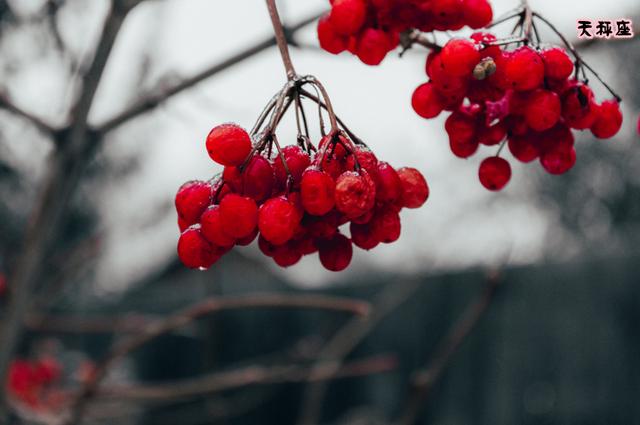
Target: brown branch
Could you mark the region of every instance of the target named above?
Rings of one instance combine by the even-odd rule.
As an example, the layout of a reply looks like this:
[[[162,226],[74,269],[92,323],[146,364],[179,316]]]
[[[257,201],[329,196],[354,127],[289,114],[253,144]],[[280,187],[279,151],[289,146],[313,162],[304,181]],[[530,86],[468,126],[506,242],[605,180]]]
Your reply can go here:
[[[266,0],[267,6],[273,27],[276,40],[288,79],[291,80],[295,79],[296,73],[290,55],[287,37],[277,10],[276,0]]]
[[[121,400],[133,402],[173,402],[251,385],[260,385],[304,382],[308,381],[316,382],[351,377],[356,377],[387,372],[397,368],[397,360],[395,356],[383,355],[357,360],[344,365],[335,374],[331,368],[317,369],[312,372],[309,367],[298,365],[252,366],[229,371],[219,372],[186,380],[158,385],[142,386],[113,386],[100,389],[95,400]]]
[[[87,118],[117,35],[126,16],[137,0],[112,0],[111,9],[103,24],[100,37],[93,60],[82,80],[82,91],[72,110],[72,122],[66,131],[57,133],[59,149],[51,160],[40,199],[38,200],[28,221],[24,243],[10,282],[13,291],[7,309],[7,313],[0,336],[0,382],[6,382],[8,365],[22,333],[26,314],[48,250],[56,236],[56,232],[61,226],[71,197],[87,164],[86,160],[97,143],[95,139],[90,141],[91,136],[87,130]],[[4,418],[5,409],[4,392],[0,392],[0,421]]]
[[[411,393],[401,416],[394,425],[414,425],[424,405],[426,400],[434,385],[439,379],[457,351],[470,333],[478,324],[490,306],[500,282],[500,277],[498,273],[492,273],[488,278],[485,288],[478,298],[470,304],[460,318],[452,327],[440,344],[428,366],[414,373],[411,384]]]
[[[312,374],[324,370],[329,374],[338,373],[343,364],[345,359],[382,321],[414,294],[420,285],[418,280],[399,285],[396,281],[390,284],[377,296],[370,316],[364,320],[360,318],[351,320],[332,337],[320,352],[317,361],[311,370]],[[322,405],[327,388],[327,382],[316,382],[310,384],[305,390],[297,424],[304,425],[316,425],[320,416]]]
[[[191,77],[187,78],[172,86],[166,87],[161,83],[129,108],[101,124],[94,129],[99,134],[104,134],[117,128],[121,125],[140,115],[148,112],[154,109],[172,97],[225,70],[277,44],[276,39],[271,36],[256,44],[222,61],[211,66]],[[293,34],[311,23],[316,21],[322,14],[316,13],[286,29],[289,34]]]
[[[368,303],[351,299],[314,295],[259,294],[255,295],[221,298],[213,298],[204,301],[166,318],[160,319],[147,325],[140,335],[136,335],[115,343],[106,358],[99,364],[89,380],[85,382],[81,391],[72,405],[68,424],[74,424],[79,422],[87,404],[96,392],[101,382],[113,365],[128,354],[160,336],[189,324],[198,319],[223,310],[254,308],[299,308],[322,309],[347,312],[362,316],[368,315],[370,309]]]
[[[9,98],[7,94],[0,90],[0,109],[4,109],[15,115],[24,119],[28,122],[36,127],[43,133],[48,135],[52,135],[54,131],[53,127],[46,123],[41,119],[33,114],[19,107],[12,102]]]

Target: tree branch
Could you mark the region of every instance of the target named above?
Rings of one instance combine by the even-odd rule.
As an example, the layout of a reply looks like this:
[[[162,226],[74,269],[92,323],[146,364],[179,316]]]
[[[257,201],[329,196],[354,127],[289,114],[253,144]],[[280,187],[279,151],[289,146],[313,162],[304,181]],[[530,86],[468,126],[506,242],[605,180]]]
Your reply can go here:
[[[388,316],[413,295],[420,285],[418,281],[412,281],[406,284],[398,285],[396,281],[388,285],[377,298],[370,316],[364,320],[360,318],[351,320],[333,336],[320,352],[317,361],[311,370],[311,374],[323,371],[329,375],[338,373],[343,364],[346,357]],[[320,417],[322,405],[327,388],[327,382],[313,382],[305,389],[298,420],[299,425],[316,425]]]
[[[82,79],[82,91],[72,110],[72,121],[67,131],[56,133],[59,148],[50,162],[43,191],[28,221],[24,243],[10,282],[13,292],[8,304],[7,313],[0,340],[0,382],[6,382],[8,366],[23,330],[25,316],[30,304],[30,299],[39,277],[48,250],[63,222],[70,198],[76,188],[89,157],[97,143],[96,139],[89,141],[91,136],[87,130],[87,118],[108,59],[117,35],[128,12],[139,0],[128,2],[124,5],[124,0],[112,0],[112,7],[104,22],[100,37],[92,63]],[[4,419],[5,407],[5,392],[0,392],[0,420]]]
[[[43,133],[49,135],[53,134],[54,130],[51,126],[33,114],[26,111],[14,104],[4,92],[0,89],[0,108],[8,111],[15,115],[24,119],[36,127]]]
[[[416,421],[433,386],[439,379],[459,348],[487,311],[493,299],[500,282],[500,277],[498,273],[493,273],[488,277],[486,286],[480,296],[469,305],[461,317],[452,327],[447,335],[441,342],[428,366],[415,372],[412,381],[412,390],[403,413],[395,425],[413,425]]]
[[[174,85],[166,88],[161,82],[152,90],[129,108],[125,110],[96,127],[95,130],[98,134],[105,134],[115,129],[136,117],[154,109],[172,97],[225,70],[277,44],[276,39],[272,36],[244,50],[231,56],[226,59],[207,68],[193,76],[185,79]],[[287,32],[291,35],[315,21],[323,14],[321,13],[316,13],[287,28]]]
[[[96,400],[121,400],[133,402],[173,402],[211,394],[232,389],[255,385],[305,382],[306,381],[316,382],[343,378],[364,376],[391,371],[397,367],[397,360],[395,356],[383,355],[358,360],[345,364],[335,374],[332,368],[315,369],[312,373],[311,368],[299,365],[253,366],[201,376],[193,379],[157,385],[141,386],[108,387],[98,391]]]
[[[254,295],[223,298],[213,298],[204,301],[166,318],[160,319],[147,325],[142,331],[140,335],[136,335],[118,342],[114,345],[104,360],[97,366],[96,370],[86,382],[72,405],[70,418],[67,424],[74,424],[79,422],[87,403],[93,396],[109,370],[113,365],[128,354],[160,336],[189,324],[198,319],[223,310],[251,308],[298,308],[321,309],[349,312],[361,316],[368,315],[370,308],[366,302],[349,299],[315,295],[258,294]]]

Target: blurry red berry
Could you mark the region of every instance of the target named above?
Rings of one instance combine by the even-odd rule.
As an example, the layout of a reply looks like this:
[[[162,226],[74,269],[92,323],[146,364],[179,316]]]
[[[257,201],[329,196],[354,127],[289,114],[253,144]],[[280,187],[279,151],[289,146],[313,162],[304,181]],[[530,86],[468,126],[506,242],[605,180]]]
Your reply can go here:
[[[319,43],[321,48],[333,54],[338,54],[346,50],[348,38],[347,37],[337,32],[333,24],[329,18],[329,15],[325,15],[318,21],[317,31]]]
[[[321,263],[327,270],[335,272],[341,271],[347,268],[351,261],[353,253],[352,243],[349,239],[340,233],[337,233],[329,239],[323,239],[318,241],[319,255]]]
[[[385,162],[379,162],[378,166],[376,194],[376,198],[378,201],[392,203],[398,200],[402,194],[402,184],[396,170],[389,164]]]
[[[335,202],[337,210],[350,218],[358,217],[364,214],[372,208],[375,200],[376,193],[367,180],[368,175],[365,170],[361,170],[360,175],[356,172],[348,171],[342,174],[336,181],[335,196]]]
[[[361,33],[359,37],[356,49],[358,58],[365,64],[375,66],[381,63],[391,48],[387,34],[383,31],[378,29],[368,28]]]
[[[310,168],[303,173],[301,184],[301,191],[300,191],[302,203],[305,211],[312,215],[321,216],[329,212],[335,206],[335,183],[332,177],[328,174],[322,171]]]
[[[545,77],[556,80],[565,80],[570,77],[574,69],[574,63],[564,49],[557,47],[552,47],[542,51],[541,54],[545,67]]]
[[[217,261],[220,257],[220,251],[213,246],[202,234],[200,225],[194,225],[182,233],[179,239],[177,249],[179,257],[182,262],[186,267],[196,269],[207,269]]]
[[[528,126],[537,131],[543,131],[553,127],[559,121],[561,114],[561,104],[559,96],[554,92],[542,89],[539,89],[532,93],[528,100],[525,110],[525,116]]]
[[[567,172],[575,165],[576,159],[576,152],[574,146],[567,147],[559,146],[556,148],[542,153],[540,157],[540,163],[547,172],[554,175],[559,175]]]
[[[511,88],[520,91],[531,90],[540,87],[544,79],[545,68],[542,60],[539,54],[534,50],[527,46],[523,46],[512,52],[505,62],[505,75],[507,82]]]
[[[508,138],[508,146],[510,151],[515,158],[520,161],[526,163],[533,161],[539,156],[539,151],[532,134],[527,134],[523,135],[513,135]]]
[[[351,239],[354,245],[364,250],[370,250],[376,247],[380,242],[377,238],[372,229],[370,224],[359,224],[352,222],[350,225],[350,229]]]
[[[614,100],[604,101],[599,107],[596,116],[596,118],[591,128],[592,133],[597,137],[603,139],[611,138],[618,133],[622,125],[623,117],[618,102]]]
[[[467,25],[472,28],[475,29],[483,28],[491,23],[493,18],[493,12],[491,6],[487,0],[465,0],[463,8],[464,20]]]
[[[212,205],[201,215],[201,231],[203,236],[210,242],[215,245],[222,247],[229,247],[233,246],[235,242],[235,238],[227,234],[224,229],[220,215],[220,209],[219,205]]]
[[[479,169],[479,178],[482,185],[489,190],[494,191],[498,191],[504,188],[511,178],[511,168],[508,162],[504,158],[494,156],[485,159],[482,162]]]
[[[366,18],[367,9],[366,0],[333,0],[332,7],[329,17],[334,29],[339,33],[349,35],[356,33],[362,26]]]
[[[371,228],[377,240],[383,243],[391,243],[396,241],[399,239],[401,232],[401,223],[399,214],[391,208],[385,208],[377,210],[370,222]]]
[[[433,118],[439,115],[444,108],[444,106],[435,91],[432,83],[426,83],[419,86],[414,92],[412,98],[412,105],[415,112],[420,116],[427,119]]]
[[[425,203],[429,196],[429,188],[426,180],[422,174],[417,169],[406,167],[398,170],[398,175],[402,184],[402,203],[405,208],[414,209],[421,207]]]
[[[456,76],[470,76],[474,68],[481,61],[481,55],[473,42],[465,39],[453,39],[447,42],[440,53],[442,64],[446,72]]]
[[[273,168],[268,160],[261,155],[254,155],[249,161],[242,174],[242,187],[241,191],[243,195],[252,198],[257,202],[261,202],[271,196],[274,187],[275,179]]]
[[[302,256],[302,252],[298,249],[298,245],[294,243],[290,242],[280,246],[277,246],[273,255],[274,261],[281,267],[286,268],[292,266],[296,264],[301,260]]]
[[[285,197],[278,197],[267,200],[259,209],[258,223],[258,227],[262,236],[268,241],[276,245],[281,245],[292,239],[300,221],[300,218],[293,205]]]

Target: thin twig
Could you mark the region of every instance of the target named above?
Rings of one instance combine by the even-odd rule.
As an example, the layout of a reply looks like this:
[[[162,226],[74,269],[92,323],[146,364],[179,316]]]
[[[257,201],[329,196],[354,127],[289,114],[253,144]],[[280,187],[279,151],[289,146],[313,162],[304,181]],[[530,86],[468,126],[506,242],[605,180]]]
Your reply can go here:
[[[276,0],[266,0],[267,6],[273,27],[276,40],[288,79],[291,80],[295,79],[296,73],[291,59],[288,47],[288,41],[280,18],[278,12],[276,4]]]
[[[494,297],[495,292],[501,281],[498,273],[493,273],[488,277],[486,286],[478,298],[471,302],[460,318],[452,327],[449,332],[441,342],[433,357],[426,367],[414,373],[411,384],[412,390],[406,405],[400,417],[394,425],[414,425],[434,384],[438,381],[455,354],[471,332],[476,327],[487,311]]]
[[[335,374],[339,371],[345,359],[382,321],[412,296],[416,292],[420,285],[419,281],[411,281],[403,284],[392,282],[377,296],[373,305],[372,314],[364,320],[360,318],[351,320],[334,335],[320,352],[316,363],[311,372],[320,370],[329,370]],[[317,382],[309,384],[304,393],[298,420],[298,425],[316,425],[321,414],[322,406],[327,387],[326,382]]]
[[[317,369],[312,372],[309,367],[297,365],[251,366],[229,371],[219,372],[186,380],[158,385],[138,386],[106,387],[100,390],[96,397],[96,401],[107,400],[121,400],[133,402],[173,402],[211,394],[232,389],[255,385],[306,382],[317,382],[343,378],[364,376],[391,371],[397,367],[397,360],[395,356],[381,355],[350,362],[344,365],[335,373],[329,368]]]
[[[0,109],[4,109],[24,119],[36,127],[43,133],[50,135],[54,132],[53,127],[46,123],[44,121],[33,114],[21,108],[14,104],[2,90],[0,90]]]
[[[174,315],[160,319],[146,326],[142,333],[125,339],[114,344],[106,358],[97,366],[95,371],[90,378],[86,381],[77,397],[72,404],[70,417],[66,424],[78,424],[87,404],[96,392],[100,384],[112,366],[128,354],[160,336],[189,324],[198,319],[224,310],[254,308],[297,308],[320,309],[348,312],[360,316],[367,316],[370,310],[368,303],[361,301],[343,298],[313,295],[261,294],[256,295],[209,299],[188,308]]]

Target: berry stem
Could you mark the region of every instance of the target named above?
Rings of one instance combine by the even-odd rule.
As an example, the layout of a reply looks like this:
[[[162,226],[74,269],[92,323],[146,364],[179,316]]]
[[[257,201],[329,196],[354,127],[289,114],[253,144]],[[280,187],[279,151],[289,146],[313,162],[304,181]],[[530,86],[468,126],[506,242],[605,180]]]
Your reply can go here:
[[[314,86],[318,88],[324,100],[325,108],[329,115],[331,130],[332,133],[337,133],[339,130],[336,115],[332,105],[331,101],[327,92],[325,88],[320,81],[313,76],[306,76],[305,79]]]
[[[611,94],[615,97],[618,102],[621,102],[622,98],[606,83],[592,67],[585,62],[575,48],[561,32],[548,20],[536,12],[532,12],[532,16],[540,20],[548,26],[561,40],[574,56],[576,60],[578,65],[582,66],[590,71]]]
[[[532,34],[533,24],[533,12],[529,4],[528,0],[523,0],[522,3],[524,17],[523,24],[524,41],[526,45],[530,42]]]
[[[266,0],[267,6],[274,30],[275,36],[282,60],[289,80],[295,79],[297,75],[294,68],[290,55],[288,47],[288,40],[277,9],[276,0]]]
[[[502,17],[498,18],[489,25],[488,24],[487,29],[491,28],[500,24],[508,21],[514,18],[519,17],[521,16],[523,11],[521,6],[516,9],[509,12],[507,12],[507,14]]]
[[[401,43],[403,50],[400,54],[402,55],[405,51],[409,49],[415,44],[420,45],[428,49],[438,52],[442,50],[442,46],[435,43],[428,39],[424,33],[417,29],[412,29],[407,31],[406,31],[401,34]]]

